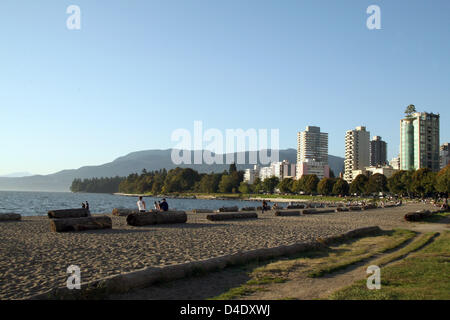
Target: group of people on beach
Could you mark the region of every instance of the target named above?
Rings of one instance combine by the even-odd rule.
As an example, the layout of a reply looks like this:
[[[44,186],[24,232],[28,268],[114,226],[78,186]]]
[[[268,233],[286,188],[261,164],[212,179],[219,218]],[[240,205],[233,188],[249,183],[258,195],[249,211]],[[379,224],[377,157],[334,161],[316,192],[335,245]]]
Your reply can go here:
[[[86,202],[82,202],[81,207],[82,205],[82,209],[86,209],[87,211],[91,210],[89,208],[89,204],[87,200]]]
[[[169,209],[169,208],[168,204],[165,198],[163,198],[162,201],[154,202],[154,209],[158,211],[168,211]],[[137,204],[140,213],[141,212],[146,212],[146,210],[147,210],[145,201],[144,201],[142,196],[139,196],[139,201],[138,199]]]

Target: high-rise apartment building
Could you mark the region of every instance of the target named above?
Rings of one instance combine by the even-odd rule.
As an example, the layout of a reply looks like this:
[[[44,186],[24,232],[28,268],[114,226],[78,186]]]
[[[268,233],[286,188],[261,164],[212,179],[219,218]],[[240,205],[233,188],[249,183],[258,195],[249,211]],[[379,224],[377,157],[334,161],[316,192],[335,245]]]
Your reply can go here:
[[[442,169],[447,166],[450,162],[449,143],[444,143],[446,144],[441,145],[440,150],[440,169]]]
[[[400,164],[401,170],[416,170],[420,168],[428,168],[434,171],[438,171],[440,167],[439,150],[439,122],[440,118],[439,114],[428,113],[424,112],[416,112],[409,117],[405,118],[400,121]]]
[[[329,177],[328,154],[328,133],[321,132],[319,127],[311,126],[307,126],[305,131],[299,132],[297,136],[297,165],[296,176],[298,180],[303,174],[316,174],[320,180],[324,177]]]
[[[298,141],[297,150],[297,163],[302,162],[309,160],[312,160],[317,162],[321,162],[328,165],[328,133],[320,132],[320,127],[311,126],[307,126],[305,131],[298,132],[297,143]]]
[[[366,127],[360,126],[355,128],[357,129],[347,131],[345,138],[345,169],[344,178],[349,184],[354,180],[353,173],[354,170],[361,170],[370,165],[370,150],[369,146],[370,138],[370,132],[366,131]]]
[[[387,164],[387,143],[379,136],[374,136],[372,140],[370,142],[370,166],[382,166]]]

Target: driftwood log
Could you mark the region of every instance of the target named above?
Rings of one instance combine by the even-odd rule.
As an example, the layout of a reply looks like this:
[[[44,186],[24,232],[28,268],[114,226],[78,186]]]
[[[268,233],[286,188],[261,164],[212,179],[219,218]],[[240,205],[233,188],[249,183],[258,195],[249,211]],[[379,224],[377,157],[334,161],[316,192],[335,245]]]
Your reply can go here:
[[[238,211],[238,207],[236,206],[232,206],[234,207],[223,207],[218,209],[217,212],[236,212]]]
[[[305,205],[303,204],[297,204],[293,205],[289,205],[285,208],[288,209],[304,209],[305,207]]]
[[[137,213],[137,210],[121,208],[114,208],[112,211],[112,215],[117,216],[127,216],[132,213]]]
[[[377,205],[373,204],[369,204],[362,207],[364,208],[361,209],[366,210],[376,209],[378,208]]]
[[[318,214],[331,213],[336,211],[333,209],[318,210],[316,209],[305,209],[304,211],[303,209],[303,214]]]
[[[3,213],[1,214],[0,215],[0,221],[16,221],[21,220],[21,215],[16,213]]]
[[[140,226],[160,224],[171,224],[186,223],[187,219],[187,215],[185,211],[168,211],[164,212],[157,212],[135,213],[129,214],[127,217],[127,224],[133,226]]]
[[[74,218],[60,219],[50,219],[50,226],[52,231],[57,232],[83,231],[87,230],[108,229],[112,229],[112,219],[107,216],[94,216],[89,217]]]
[[[89,217],[90,215],[88,210],[81,208],[77,209],[72,209],[54,210],[48,211],[48,217],[52,219],[59,219],[72,218]]]
[[[236,220],[239,219],[249,219],[258,218],[258,216],[256,212],[234,212],[230,213],[226,212],[228,213],[222,213],[207,215],[207,219],[211,221]]]
[[[406,221],[419,221],[424,219],[425,218],[432,216],[433,214],[441,212],[440,210],[435,211],[425,210],[421,210],[414,212],[405,214],[404,218],[405,218]]]
[[[349,208],[345,207],[337,207],[335,210],[335,212],[344,212],[349,211]]]
[[[294,211],[277,211],[275,212],[275,216],[300,216],[301,214],[301,212],[300,211],[296,211],[292,210]]]
[[[209,209],[193,209],[192,212],[195,213],[213,213],[213,210]]]
[[[244,207],[239,210],[240,211],[255,211],[256,209],[256,207]]]
[[[349,207],[348,207],[350,211],[361,211],[362,209],[362,207],[358,206],[351,206]]]

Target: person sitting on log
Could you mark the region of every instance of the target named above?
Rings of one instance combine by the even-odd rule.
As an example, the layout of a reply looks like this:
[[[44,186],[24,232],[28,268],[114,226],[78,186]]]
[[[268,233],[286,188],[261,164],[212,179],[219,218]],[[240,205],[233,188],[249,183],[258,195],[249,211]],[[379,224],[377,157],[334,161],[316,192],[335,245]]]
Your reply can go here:
[[[86,206],[84,202],[83,201],[81,207],[82,205],[82,209],[86,209]]]
[[[146,205],[144,200],[143,202],[143,197],[141,196],[139,196],[139,201],[138,199],[137,205],[140,213],[141,212],[146,212]]]
[[[90,207],[88,201],[86,201],[85,204],[85,209],[87,210],[88,216],[91,216],[90,211]]]
[[[264,211],[268,211],[269,209],[267,202],[264,200],[262,202],[262,213],[264,213]]]
[[[163,198],[161,203],[159,205],[161,211],[168,211],[169,208],[168,203],[167,203],[165,198]]]
[[[155,200],[154,205],[154,209],[159,211],[160,210],[160,206],[159,202],[156,202]]]

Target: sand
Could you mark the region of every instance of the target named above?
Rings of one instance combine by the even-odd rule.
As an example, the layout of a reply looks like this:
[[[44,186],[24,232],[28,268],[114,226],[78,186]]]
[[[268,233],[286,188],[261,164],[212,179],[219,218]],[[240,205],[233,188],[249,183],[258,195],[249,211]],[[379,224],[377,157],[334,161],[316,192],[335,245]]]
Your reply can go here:
[[[65,285],[68,275],[66,271],[69,265],[79,265],[82,282],[100,279],[106,276],[118,274],[149,266],[160,266],[199,260],[253,249],[272,247],[317,239],[342,233],[361,227],[377,225],[385,229],[397,227],[410,227],[414,224],[403,221],[404,213],[428,207],[422,204],[410,204],[402,207],[354,212],[344,212],[292,217],[275,217],[271,211],[259,215],[259,219],[250,220],[213,222],[206,220],[206,214],[188,214],[188,223],[175,225],[162,225],[143,227],[127,227],[125,217],[112,217],[114,229],[67,233],[55,233],[50,231],[48,217],[23,217],[22,222],[0,222],[0,299],[20,299],[44,292],[52,288]]]

